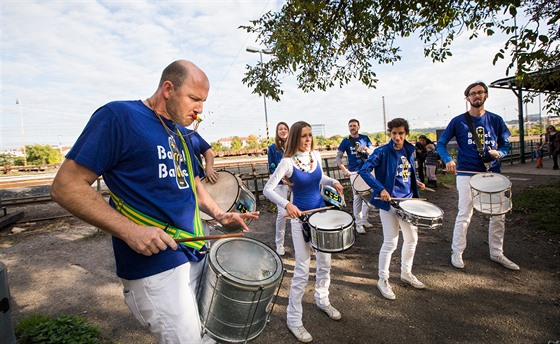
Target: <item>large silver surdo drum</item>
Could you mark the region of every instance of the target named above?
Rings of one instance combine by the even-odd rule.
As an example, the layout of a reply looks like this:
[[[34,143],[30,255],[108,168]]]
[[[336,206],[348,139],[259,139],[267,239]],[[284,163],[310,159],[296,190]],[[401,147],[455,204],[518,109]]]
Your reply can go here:
[[[248,341],[258,336],[263,330],[269,319],[284,273],[283,263],[278,254],[264,244],[254,239],[242,237],[217,240],[212,246],[208,254],[208,266],[202,275],[198,293],[198,306],[204,330],[211,337],[216,340],[235,343]]]
[[[311,245],[316,249],[323,252],[331,253],[344,251],[352,246],[355,240],[354,227],[354,221],[352,215],[344,211],[335,209],[332,209],[313,213],[308,219],[308,223],[310,228],[311,240]]]

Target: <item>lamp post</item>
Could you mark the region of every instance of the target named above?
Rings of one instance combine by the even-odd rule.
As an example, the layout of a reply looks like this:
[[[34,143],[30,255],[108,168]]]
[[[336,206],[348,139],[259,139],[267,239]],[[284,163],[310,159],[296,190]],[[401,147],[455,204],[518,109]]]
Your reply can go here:
[[[21,103],[18,98],[16,101],[16,105],[19,105],[20,116],[21,128],[22,139],[23,147],[23,161],[25,167],[27,165],[26,150],[25,146],[24,129],[23,118],[22,107],[22,103]]]
[[[261,65],[263,63],[262,54],[267,54],[271,55],[272,54],[272,50],[268,49],[264,49],[253,47],[247,47],[246,50],[248,52],[255,53],[259,53]],[[266,97],[267,96],[263,95],[264,109],[265,117],[266,133],[267,141],[267,145],[269,142],[269,135],[268,118],[267,114]]]

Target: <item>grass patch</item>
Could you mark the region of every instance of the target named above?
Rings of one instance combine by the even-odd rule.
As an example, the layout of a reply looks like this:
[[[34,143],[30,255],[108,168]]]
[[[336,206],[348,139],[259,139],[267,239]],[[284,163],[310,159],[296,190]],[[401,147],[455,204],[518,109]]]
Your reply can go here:
[[[50,318],[44,315],[35,314],[21,320],[16,326],[15,331],[18,344],[33,344],[37,343],[46,344],[61,344],[65,343],[88,344],[93,344],[102,343],[100,336],[100,329],[96,326],[88,324],[83,318],[72,316],[61,316],[57,318]]]
[[[513,194],[513,213],[517,214],[521,214],[527,217],[528,223],[537,230],[549,231],[555,233],[560,233],[560,207],[560,181],[554,184],[530,189],[518,194]]]

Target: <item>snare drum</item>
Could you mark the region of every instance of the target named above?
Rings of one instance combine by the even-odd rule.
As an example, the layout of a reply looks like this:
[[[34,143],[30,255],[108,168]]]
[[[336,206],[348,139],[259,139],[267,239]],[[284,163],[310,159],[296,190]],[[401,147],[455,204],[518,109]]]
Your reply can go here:
[[[404,200],[406,201],[401,201],[396,209],[397,216],[402,219],[402,220],[420,228],[431,228],[431,229],[440,227],[443,223],[443,210],[437,206],[429,202],[420,200]]]
[[[214,184],[210,183],[205,176],[201,181],[209,194],[222,210],[226,212],[235,211],[239,213],[254,212],[256,209],[256,197],[245,187],[240,178],[229,172],[224,170],[215,172],[218,174],[218,181]],[[215,221],[208,215],[201,211],[201,219],[208,222],[215,223]],[[246,223],[249,224],[252,219],[245,219]]]
[[[369,207],[373,207],[373,206],[370,202],[370,201],[372,194],[372,190],[369,186],[359,174],[351,174],[350,177],[350,181],[353,189],[356,193],[360,195],[362,199]]]
[[[508,178],[501,174],[488,172],[490,173],[480,173],[472,176],[469,182],[471,189],[473,208],[482,213],[492,215],[501,215],[506,213],[512,209],[511,192],[511,182]]]
[[[336,209],[326,210],[327,211],[316,212],[309,216],[308,221],[311,234],[311,245],[316,249],[320,251],[330,253],[343,251],[349,248],[353,245],[355,240],[354,225],[354,221],[352,215],[344,211]]]
[[[246,342],[255,338],[261,333],[268,322],[285,272],[281,258],[271,249],[266,245],[254,239],[243,237],[216,240],[208,253],[208,265],[202,275],[197,294],[199,311],[204,331],[215,340],[235,343],[240,342]]]

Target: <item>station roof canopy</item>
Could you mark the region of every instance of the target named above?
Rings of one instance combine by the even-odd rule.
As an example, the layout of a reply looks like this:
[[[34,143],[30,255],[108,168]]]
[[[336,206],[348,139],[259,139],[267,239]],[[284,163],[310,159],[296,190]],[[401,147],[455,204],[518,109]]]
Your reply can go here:
[[[521,89],[525,91],[548,93],[560,93],[560,66],[558,66],[553,68],[535,72],[529,73],[526,79],[521,83],[514,77],[510,77],[497,80],[491,83],[489,87],[495,88],[510,89],[517,90],[521,85]]]

